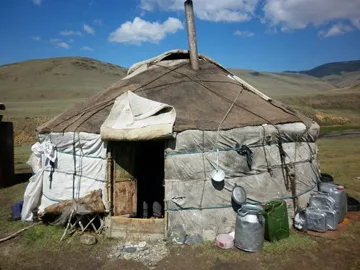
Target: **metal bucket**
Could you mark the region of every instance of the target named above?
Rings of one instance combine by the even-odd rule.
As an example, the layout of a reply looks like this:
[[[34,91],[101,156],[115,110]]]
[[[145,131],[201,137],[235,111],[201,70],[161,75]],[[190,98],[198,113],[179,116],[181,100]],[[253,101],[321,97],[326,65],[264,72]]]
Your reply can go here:
[[[248,204],[244,204],[237,212],[235,231],[235,246],[240,249],[245,251],[252,252],[257,252],[261,250],[263,246],[264,240],[264,226],[265,220],[262,214],[262,209],[261,207]]]

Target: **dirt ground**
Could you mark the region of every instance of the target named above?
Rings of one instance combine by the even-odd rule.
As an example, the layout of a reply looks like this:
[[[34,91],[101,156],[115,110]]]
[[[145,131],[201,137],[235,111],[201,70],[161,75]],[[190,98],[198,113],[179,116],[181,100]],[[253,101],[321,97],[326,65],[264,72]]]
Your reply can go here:
[[[196,246],[170,246],[171,253],[151,269],[193,270],[212,269],[315,269],[360,269],[360,222],[353,224],[337,239],[310,238],[315,244],[307,247],[303,245],[299,247],[293,246],[277,250],[270,249],[254,254],[243,252],[235,248],[231,250],[222,250],[212,245]],[[72,246],[67,250],[66,244],[60,245],[58,250],[35,247],[24,245],[22,237],[18,237],[0,244],[0,269],[126,269],[148,269],[140,263],[123,260],[108,259],[110,247],[115,243],[113,241],[103,240],[93,246]],[[293,234],[301,234],[294,231]]]

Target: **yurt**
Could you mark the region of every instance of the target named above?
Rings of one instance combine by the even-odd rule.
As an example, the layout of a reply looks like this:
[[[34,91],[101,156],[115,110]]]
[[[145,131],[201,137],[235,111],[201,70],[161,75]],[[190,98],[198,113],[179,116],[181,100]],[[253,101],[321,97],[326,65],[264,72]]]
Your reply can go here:
[[[276,199],[286,199],[290,219],[294,217],[294,208],[306,205],[311,191],[316,190],[320,172],[317,160],[317,140],[319,133],[319,125],[310,119],[262,93],[211,59],[203,55],[183,50],[173,50],[132,66],[125,77],[104,91],[77,105],[37,128],[38,142],[32,147],[33,153],[29,162],[35,171],[25,192],[22,220],[31,220],[33,211],[41,212],[48,206],[63,200],[83,197],[91,191],[102,188],[103,200],[108,213],[106,222],[108,235],[113,237],[135,235],[167,236],[180,224],[187,234],[201,234],[208,229],[218,233],[234,231],[236,213],[233,208],[231,192],[235,186],[242,186],[246,192],[248,203],[261,204]],[[214,170],[224,172],[224,181],[214,181],[212,174]]]

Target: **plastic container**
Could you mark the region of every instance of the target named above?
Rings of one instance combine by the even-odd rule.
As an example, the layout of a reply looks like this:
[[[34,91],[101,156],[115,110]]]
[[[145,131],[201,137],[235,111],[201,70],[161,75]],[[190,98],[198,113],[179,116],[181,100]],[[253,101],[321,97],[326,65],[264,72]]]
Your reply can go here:
[[[320,181],[323,183],[333,183],[333,177],[329,174],[325,173],[321,173],[320,177]]]
[[[344,219],[346,215],[347,211],[347,196],[343,186],[341,186],[329,183],[321,183],[320,186],[320,191],[326,193],[330,194],[330,196],[334,199],[335,203],[335,209],[338,213],[339,217],[339,223],[341,223]]]
[[[339,220],[338,213],[334,210],[325,210],[326,217],[326,221],[327,229],[330,230],[336,230],[338,226]]]
[[[23,201],[20,201],[16,203],[11,206],[12,218],[12,220],[20,220],[21,218],[21,213],[23,205]]]
[[[306,220],[306,209],[302,209],[296,213],[294,219],[294,224],[293,224],[295,228],[301,231],[307,231]]]
[[[339,215],[337,211],[335,209],[335,201],[332,196],[328,193],[319,193],[314,195],[310,198],[309,205],[310,208],[313,208],[325,213],[326,215],[326,221],[327,229],[330,230],[336,230],[338,226],[339,220]]]
[[[309,203],[309,207],[321,210],[327,210],[332,211],[330,210],[335,210],[335,201],[329,193],[317,193],[319,194],[315,194],[310,198]]]
[[[257,252],[261,250],[263,246],[264,238],[264,226],[265,220],[262,214],[263,209],[261,207],[248,204],[244,204],[238,211],[237,213],[235,229],[235,246],[240,249],[245,251],[252,252]]]
[[[286,202],[282,200],[276,201],[271,201],[265,205],[264,209],[265,227],[265,239],[272,242],[277,241],[281,239],[289,237],[290,232],[289,229],[289,223],[287,209]]]
[[[219,234],[216,238],[216,246],[217,246],[223,249],[229,249],[234,247],[234,239],[231,235],[227,234]]]
[[[311,208],[310,207],[305,210],[306,225],[306,229],[312,231],[321,232],[325,232],[327,231],[326,214],[326,213],[317,209]]]

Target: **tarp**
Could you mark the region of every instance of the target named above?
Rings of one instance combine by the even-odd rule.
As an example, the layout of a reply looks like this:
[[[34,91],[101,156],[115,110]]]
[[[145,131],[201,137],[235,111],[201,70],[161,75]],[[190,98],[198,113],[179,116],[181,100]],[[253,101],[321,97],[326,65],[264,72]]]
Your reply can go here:
[[[130,91],[128,91],[117,98],[116,99],[108,117],[102,125],[100,130],[101,138],[105,140],[131,141],[148,140],[162,138],[171,137],[173,133],[173,128],[176,117],[176,113],[174,107],[138,96]]]
[[[22,213],[22,220],[27,221],[32,221],[32,214],[33,210],[37,210],[41,212],[48,206],[61,201],[82,197],[94,190],[102,189],[104,205],[108,205],[106,194],[106,144],[101,140],[100,135],[84,133],[70,133],[61,133],[39,134],[39,142],[33,145],[31,158],[27,163],[32,166],[34,174],[30,179],[24,195],[24,203]]]
[[[236,213],[231,200],[231,191],[238,184],[245,189],[249,203],[261,204],[274,199],[284,199],[287,204],[290,219],[294,217],[294,208],[291,187],[291,177],[294,177],[296,185],[296,196],[298,196],[300,206],[306,206],[311,192],[317,189],[317,182],[319,178],[319,167],[317,163],[317,148],[316,141],[319,134],[319,127],[315,122],[308,128],[301,122],[278,125],[251,126],[223,131],[199,131],[195,130],[178,133],[175,139],[169,142],[166,150],[165,185],[165,200],[169,218],[168,222],[170,231],[178,224],[182,224],[187,234],[201,233],[205,230],[212,230],[218,233],[228,233],[234,230]],[[219,168],[225,172],[225,181],[219,184],[211,180],[211,172],[216,168],[217,150],[219,148]],[[249,169],[246,157],[238,153],[236,145],[246,145],[252,152],[252,165]]]

